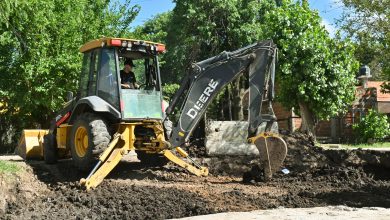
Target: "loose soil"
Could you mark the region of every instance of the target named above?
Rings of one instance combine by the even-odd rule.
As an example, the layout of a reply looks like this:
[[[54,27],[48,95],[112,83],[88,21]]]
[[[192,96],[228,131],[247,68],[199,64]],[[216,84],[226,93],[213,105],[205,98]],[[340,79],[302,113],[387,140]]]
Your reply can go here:
[[[163,167],[146,167],[135,161],[122,161],[103,182],[99,187],[89,192],[84,191],[78,183],[79,179],[88,175],[74,169],[71,160],[65,160],[53,165],[47,165],[39,161],[19,162],[25,171],[14,174],[0,174],[0,198],[0,218],[5,219],[142,219],[160,219],[184,217],[231,211],[247,211],[280,207],[293,208],[302,208],[335,205],[345,205],[351,207],[381,207],[390,208],[390,153],[364,150],[325,150],[315,147],[311,138],[298,133],[284,136],[290,150],[284,165],[291,173],[277,172],[272,180],[267,182],[261,181],[261,171],[256,165],[256,160],[249,161],[248,169],[252,170],[245,173],[243,182],[242,173],[221,169],[222,165],[214,167],[209,177],[197,177],[169,164]],[[219,159],[228,162],[226,158]]]

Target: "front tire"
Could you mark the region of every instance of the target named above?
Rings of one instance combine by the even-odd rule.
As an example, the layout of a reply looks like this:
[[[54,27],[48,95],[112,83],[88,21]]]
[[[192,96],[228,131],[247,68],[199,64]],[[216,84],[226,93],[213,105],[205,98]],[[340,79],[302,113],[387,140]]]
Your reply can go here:
[[[110,141],[111,137],[109,133],[107,123],[100,117],[94,114],[90,113],[85,113],[79,116],[72,127],[70,138],[70,142],[72,158],[75,166],[79,169],[85,171],[89,171],[92,167],[96,161],[95,156],[106,149]]]

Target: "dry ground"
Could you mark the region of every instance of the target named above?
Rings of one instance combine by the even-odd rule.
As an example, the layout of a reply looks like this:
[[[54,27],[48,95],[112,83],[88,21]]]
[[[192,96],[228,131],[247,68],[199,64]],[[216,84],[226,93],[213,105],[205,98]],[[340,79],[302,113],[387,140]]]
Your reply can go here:
[[[343,205],[351,207],[381,207],[390,208],[390,152],[384,152],[356,150],[351,151],[339,150],[324,150],[313,146],[313,142],[308,138],[299,134],[295,134],[285,137],[289,145],[289,153],[284,166],[290,170],[290,174],[277,173],[272,181],[262,183],[260,178],[252,178],[258,174],[256,167],[246,174],[246,183],[242,183],[242,175],[238,176],[217,167],[211,169],[214,173],[207,177],[195,177],[170,164],[162,168],[154,167],[146,167],[138,162],[122,161],[102,184],[96,189],[90,192],[83,191],[77,181],[88,174],[74,170],[71,160],[65,160],[55,165],[47,165],[40,161],[16,162],[25,170],[14,174],[0,174],[0,218],[7,219],[132,219],[157,219],[176,218],[232,211],[247,211],[280,207],[293,208],[302,208],[335,205]]]

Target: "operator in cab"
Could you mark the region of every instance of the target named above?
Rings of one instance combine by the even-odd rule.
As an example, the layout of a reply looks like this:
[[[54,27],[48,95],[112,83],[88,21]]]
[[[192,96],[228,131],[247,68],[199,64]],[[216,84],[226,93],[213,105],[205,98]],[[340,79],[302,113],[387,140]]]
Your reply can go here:
[[[136,66],[132,63],[134,62],[130,59],[126,59],[124,63],[124,67],[123,70],[120,71],[121,83],[121,88],[124,89],[138,89],[139,87],[139,86],[136,82],[136,78],[134,72],[131,70]]]

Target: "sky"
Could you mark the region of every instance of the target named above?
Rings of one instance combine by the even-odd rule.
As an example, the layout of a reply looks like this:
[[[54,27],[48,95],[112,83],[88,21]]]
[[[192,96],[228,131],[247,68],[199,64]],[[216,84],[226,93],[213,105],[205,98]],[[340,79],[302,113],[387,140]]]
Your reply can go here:
[[[336,30],[335,20],[341,16],[342,11],[342,7],[341,0],[309,0],[309,4],[311,8],[318,11],[323,20],[322,22],[325,27],[333,37]],[[132,27],[144,24],[143,23],[147,20],[151,18],[156,14],[165,12],[174,8],[174,3],[170,0],[134,0],[130,3],[140,5],[141,9],[139,14],[136,18],[132,25]]]
[[[342,6],[341,0],[309,0],[309,4],[312,9],[317,10],[322,18],[322,23],[328,31],[332,37],[333,35],[334,37],[335,32],[337,29],[335,24],[336,20],[340,18],[342,13]]]
[[[173,9],[175,5],[171,0],[132,0],[130,4],[137,4],[141,6],[141,8],[140,12],[133,22],[132,27],[138,26],[143,24],[146,21],[154,16],[154,15],[168,11]]]

